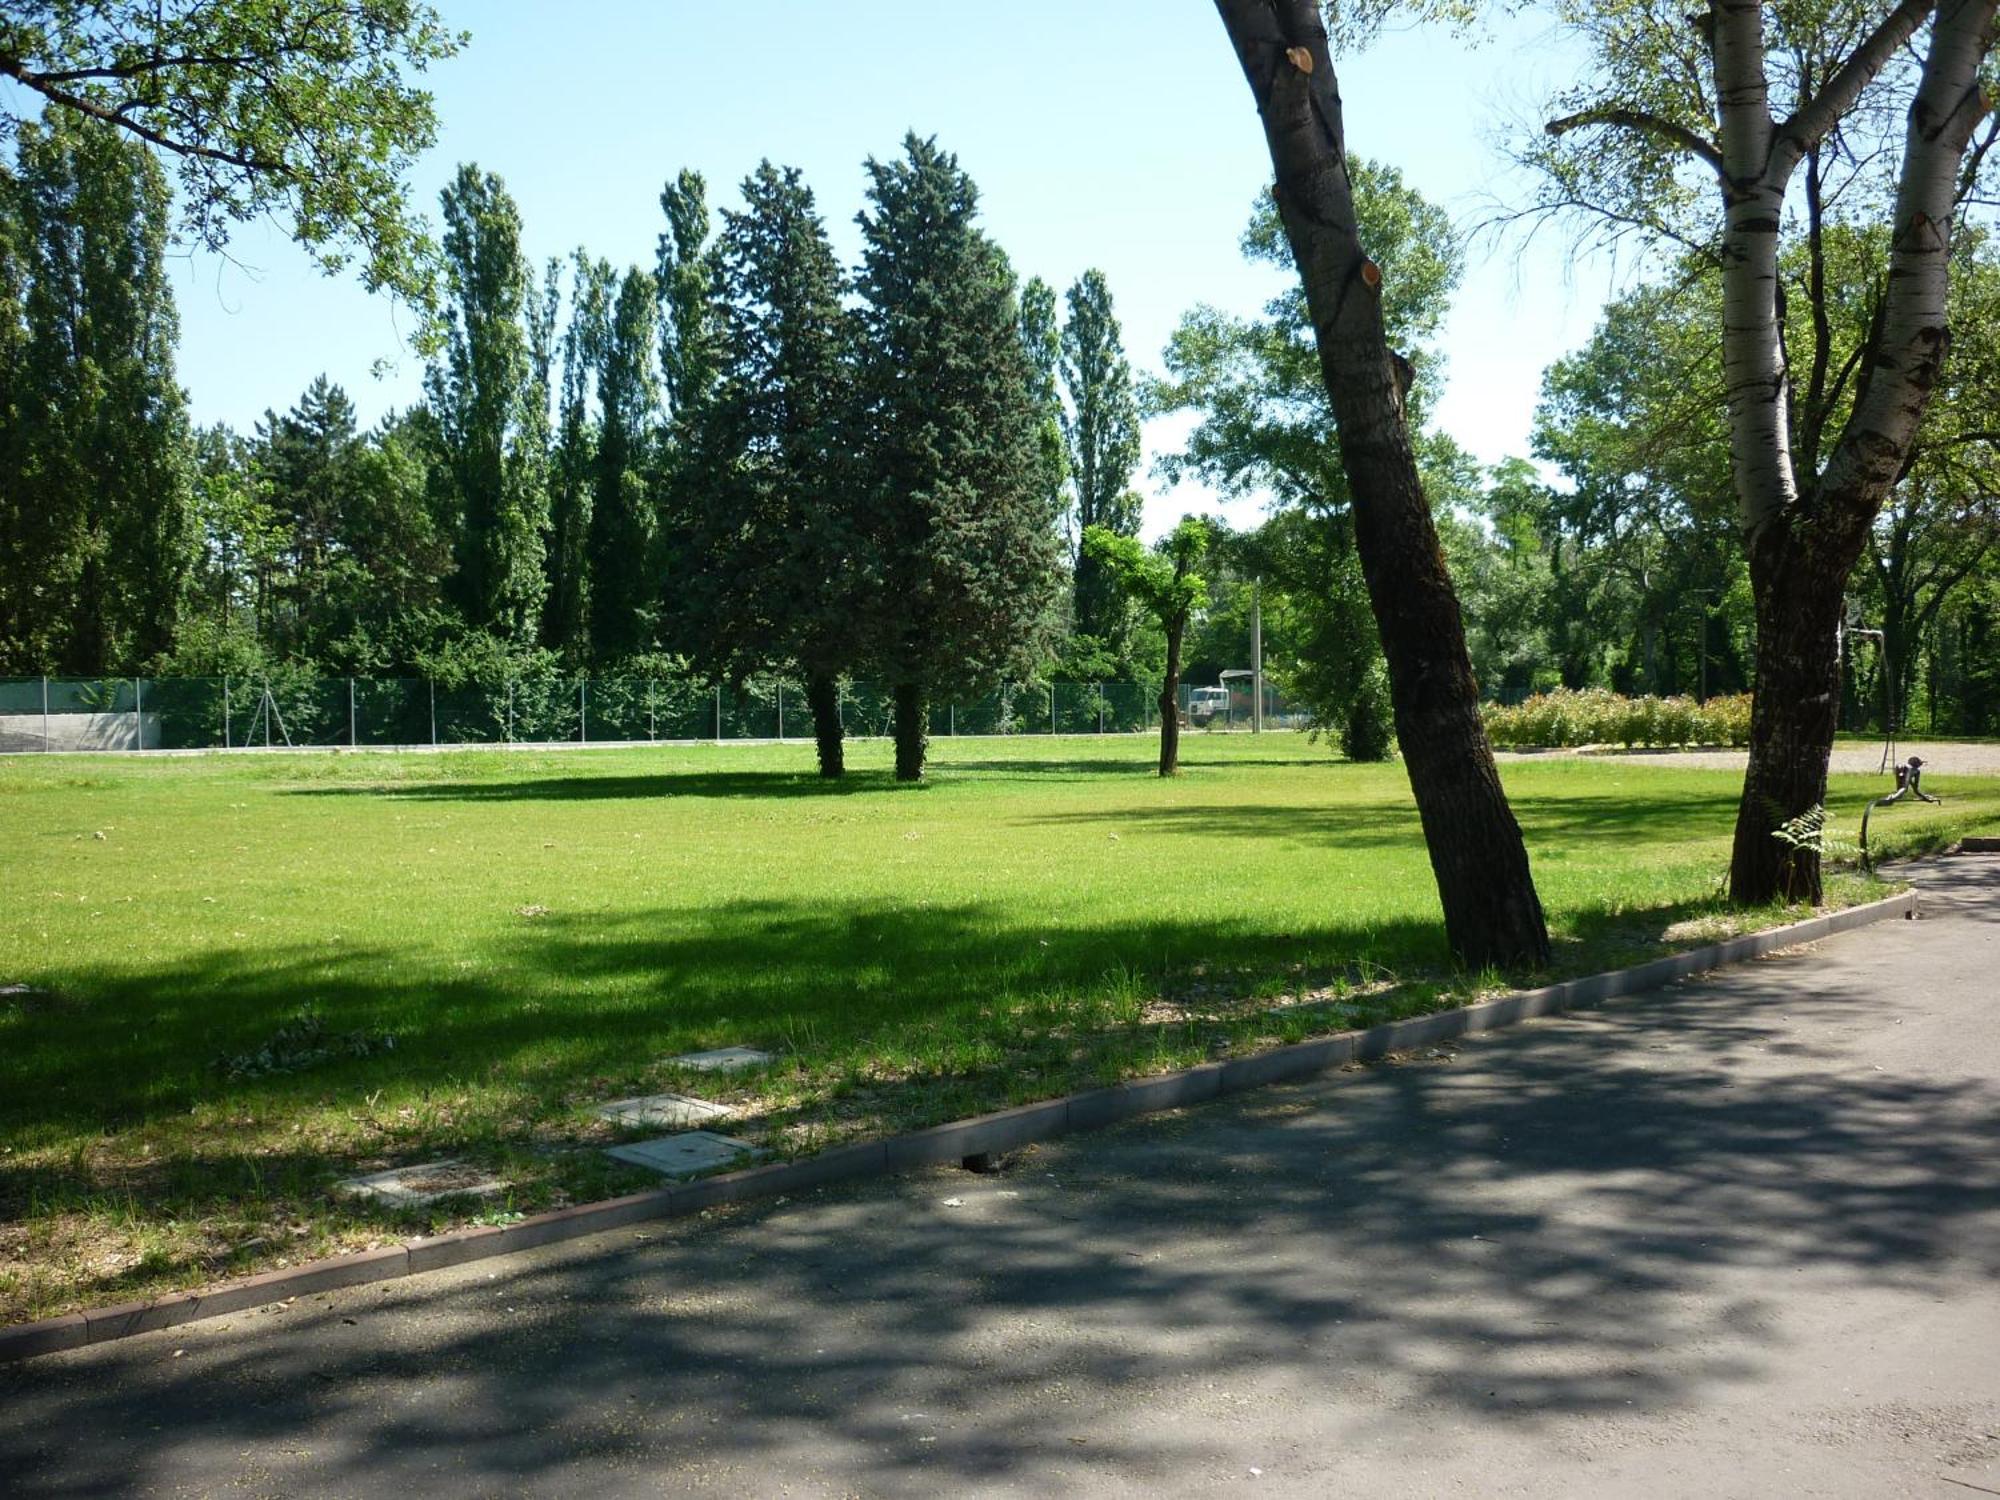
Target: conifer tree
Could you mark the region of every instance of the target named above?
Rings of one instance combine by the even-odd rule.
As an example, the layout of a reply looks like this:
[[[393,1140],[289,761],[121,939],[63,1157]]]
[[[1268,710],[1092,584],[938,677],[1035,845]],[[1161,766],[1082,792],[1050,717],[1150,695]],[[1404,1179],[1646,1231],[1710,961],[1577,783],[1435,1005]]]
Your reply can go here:
[[[1004,254],[975,224],[978,191],[951,154],[912,133],[900,161],[868,161],[869,205],[859,216],[865,254],[858,284],[864,300],[859,385],[866,426],[869,545],[879,559],[880,583],[871,612],[874,662],[894,687],[897,778],[922,778],[930,697],[939,690],[977,692],[1032,666],[1046,650],[1056,578],[1054,520],[1047,508],[1032,364],[1021,341],[1015,278]]]
[[[690,463],[708,477],[703,501],[684,518],[689,545],[677,595],[685,612],[684,635],[695,661],[730,679],[763,669],[796,667],[805,680],[822,776],[838,776],[844,767],[837,680],[859,656],[868,562],[862,551],[848,438],[854,319],[842,306],[843,277],[812,196],[797,170],[765,162],[742,184],[743,211],[725,211],[716,254],[719,379],[690,428]]]

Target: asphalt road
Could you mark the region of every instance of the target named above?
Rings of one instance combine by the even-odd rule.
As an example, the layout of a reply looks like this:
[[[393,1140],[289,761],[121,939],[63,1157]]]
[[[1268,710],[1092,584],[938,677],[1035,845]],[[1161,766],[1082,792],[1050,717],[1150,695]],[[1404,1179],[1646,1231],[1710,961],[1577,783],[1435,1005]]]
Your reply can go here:
[[[1027,1152],[997,1177],[938,1171],[612,1236],[0,1369],[0,1489],[10,1495],[199,1494],[353,1495],[1103,1495],[1966,1496],[2000,1493],[2000,857],[1964,857],[1924,868],[1927,912],[1581,1016],[1522,1027],[1430,1056],[1267,1091]]]

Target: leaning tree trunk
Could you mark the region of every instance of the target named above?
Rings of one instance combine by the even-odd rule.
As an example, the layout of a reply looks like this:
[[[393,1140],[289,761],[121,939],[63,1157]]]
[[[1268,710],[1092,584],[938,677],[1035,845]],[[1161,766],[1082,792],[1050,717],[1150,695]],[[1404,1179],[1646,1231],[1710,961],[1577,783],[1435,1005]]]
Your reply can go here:
[[[1276,175],[1276,198],[1307,296],[1353,504],[1357,547],[1387,660],[1396,726],[1439,890],[1450,947],[1466,964],[1542,964],[1550,957],[1546,926],[1520,830],[1505,797],[1483,727],[1459,609],[1415,463],[1402,401],[1408,368],[1387,346],[1381,311],[1381,272],[1362,250],[1348,175],[1340,97],[1317,0],[1215,0],[1259,109]]]
[[[1823,895],[1819,830],[1795,821],[1824,808],[1829,760],[1836,730],[1840,692],[1837,636],[1852,559],[1799,544],[1790,532],[1769,537],[1749,558],[1757,627],[1756,668],[1748,769],[1740,804],[1731,863],[1732,891],[1736,898],[1818,903]]]
[[[928,706],[923,688],[915,683],[899,683],[893,688],[895,756],[895,774],[898,781],[915,782],[923,778],[927,747]]]
[[[1162,777],[1173,777],[1178,772],[1179,721],[1178,691],[1180,683],[1182,650],[1185,621],[1167,631],[1167,645],[1164,684],[1158,700],[1161,717],[1161,731],[1158,774]]]
[[[830,779],[844,775],[844,742],[837,682],[832,675],[808,672],[806,679],[807,700],[813,721],[819,775]]]

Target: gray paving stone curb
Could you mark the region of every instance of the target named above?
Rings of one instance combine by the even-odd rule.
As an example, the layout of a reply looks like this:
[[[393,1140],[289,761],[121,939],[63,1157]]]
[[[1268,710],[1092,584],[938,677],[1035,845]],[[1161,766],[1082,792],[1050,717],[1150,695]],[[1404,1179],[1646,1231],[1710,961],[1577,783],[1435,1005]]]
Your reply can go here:
[[[743,1169],[656,1190],[536,1215],[506,1226],[478,1226],[415,1242],[286,1268],[205,1289],[0,1329],[0,1363],[67,1350],[335,1289],[399,1278],[654,1220],[687,1216],[715,1206],[766,1199],[822,1185],[959,1161],[1279,1082],[1595,1004],[1786,947],[1816,941],[1886,918],[1916,916],[1917,892],[1909,890],[1883,900],[1615,971],[1508,994],[1472,1005],[1285,1046],[1257,1054],[981,1115],[890,1138],[844,1146],[802,1159]]]

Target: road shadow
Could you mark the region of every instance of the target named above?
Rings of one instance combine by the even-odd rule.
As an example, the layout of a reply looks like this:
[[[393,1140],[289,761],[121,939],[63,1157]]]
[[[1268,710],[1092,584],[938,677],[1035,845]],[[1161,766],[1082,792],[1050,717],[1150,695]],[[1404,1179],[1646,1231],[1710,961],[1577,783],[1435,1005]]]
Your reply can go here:
[[[1687,988],[1481,1042],[1450,1061],[1394,1065],[1127,1126],[1031,1155],[995,1192],[965,1176],[868,1186],[583,1244],[470,1272],[239,1320],[227,1335],[145,1340],[0,1373],[0,1469],[34,1495],[215,1484],[241,1474],[289,1490],[586,1493],[640,1472],[665,1485],[703,1473],[751,1490],[766,1472],[867,1493],[928,1495],[993,1484],[1057,1494],[1102,1476],[1181,1489],[1225,1459],[1239,1400],[1307,1402],[1347,1412],[1346,1440],[1363,1445],[1385,1403],[1560,1437],[1568,1423],[1600,1413],[1665,1414],[1755,1376],[1771,1357],[1782,1288],[1803,1275],[1824,1289],[1898,1288],[1929,1296],[2000,1272],[2000,1105],[1990,1084],[1868,1073],[1855,1038],[1881,999],[1778,960],[1718,988]],[[1147,1392],[1215,1392],[1203,1421],[1146,1422],[1129,1404]],[[1791,1047],[1794,1067],[1771,1071],[1772,1048]]]

